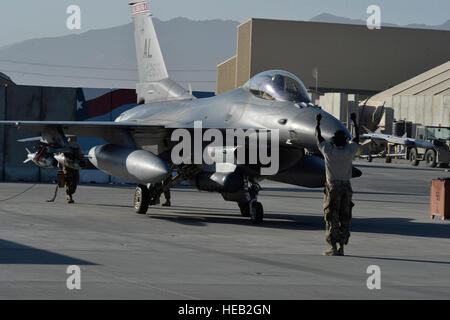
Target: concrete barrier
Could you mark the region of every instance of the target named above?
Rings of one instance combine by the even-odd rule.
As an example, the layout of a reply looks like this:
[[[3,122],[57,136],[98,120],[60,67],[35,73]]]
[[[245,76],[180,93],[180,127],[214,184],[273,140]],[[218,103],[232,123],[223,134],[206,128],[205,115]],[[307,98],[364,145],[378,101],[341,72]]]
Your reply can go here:
[[[378,126],[382,124],[385,128],[390,126],[380,122],[383,118],[385,109],[381,106],[377,107],[369,106],[359,106],[359,95],[355,94],[337,93],[326,93],[320,97],[319,104],[323,110],[329,113],[346,125],[349,130],[353,132],[353,125],[350,117],[351,113],[355,112],[357,116],[357,121],[361,127],[362,126],[374,131],[376,130]]]
[[[442,97],[442,103],[443,107],[442,108],[443,116],[444,122],[445,120],[449,127],[450,125],[450,95],[448,95]]]
[[[320,97],[320,105],[324,110],[332,115],[337,119],[345,123],[347,122],[348,108],[348,95],[343,93],[327,93]]]
[[[0,86],[0,119],[11,120],[58,121],[112,121],[122,112],[136,106],[136,96],[134,90],[91,89],[71,88],[43,87],[23,86]],[[20,143],[16,140],[37,136],[37,133],[24,131],[0,126],[0,180],[13,181],[40,182],[53,182],[56,177],[56,169],[42,169],[29,162],[25,164],[23,162],[26,157],[25,147],[32,149],[36,145],[34,142]],[[79,179],[83,182],[107,183],[111,182],[111,177],[98,170],[81,170]],[[79,142],[86,154],[92,146],[105,143],[102,139],[79,137]]]
[[[111,110],[112,112],[112,94],[110,89],[100,89],[91,88],[87,89],[78,89],[77,96],[77,121],[112,121]],[[110,176],[98,170],[80,170],[80,182],[85,183],[102,183],[100,184],[110,183]],[[84,154],[87,154],[92,147],[106,143],[103,139],[88,137],[79,137],[78,142],[82,146]]]
[[[445,127],[450,126],[450,96],[446,95],[406,95],[404,96],[397,96],[391,97],[386,100],[386,105],[391,106],[394,110],[394,116],[396,120],[403,120],[412,121],[413,123],[428,126],[436,126],[440,124]]]
[[[42,89],[42,97],[40,109],[40,121],[76,121],[76,88],[66,88],[44,87]],[[56,169],[40,169],[40,182],[51,182],[56,180]]]
[[[0,125],[0,181],[4,179],[4,172],[5,168],[4,164],[5,156],[4,148],[5,142],[6,129],[4,126]],[[6,116],[6,86],[2,85],[0,85],[0,120],[5,120]]]
[[[26,157],[25,145],[16,141],[19,139],[28,138],[36,135],[35,133],[19,130],[9,127],[6,131],[6,141],[4,146],[5,150],[5,180],[10,181],[20,181],[33,182],[40,181],[40,172],[39,168],[29,163],[25,164],[23,162]],[[42,88],[25,86],[7,86],[7,105],[6,116],[7,120],[39,120],[41,115]]]

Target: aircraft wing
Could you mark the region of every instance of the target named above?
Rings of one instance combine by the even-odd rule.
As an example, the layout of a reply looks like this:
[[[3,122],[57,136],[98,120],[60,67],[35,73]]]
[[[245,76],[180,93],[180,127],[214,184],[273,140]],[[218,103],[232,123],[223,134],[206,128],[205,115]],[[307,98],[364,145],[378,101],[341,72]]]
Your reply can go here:
[[[127,146],[133,144],[130,138],[140,139],[141,138],[156,140],[167,138],[172,131],[179,128],[190,129],[194,129],[194,122],[185,123],[154,119],[148,122],[123,122],[101,121],[0,121],[0,125],[14,126],[21,130],[23,130],[40,133],[48,143],[55,143],[62,142],[56,137],[64,135],[67,137],[71,135],[80,136],[101,138],[110,143]],[[203,129],[214,128],[221,130],[228,129],[222,126],[215,127],[211,125],[203,125]],[[21,142],[36,141],[40,138],[30,138],[24,139]],[[264,128],[253,128],[258,131]],[[250,128],[241,128],[245,130]]]
[[[369,134],[365,134],[360,136],[360,139],[365,140],[363,143],[363,145],[365,145],[371,143],[380,144],[384,143],[389,142],[387,139],[383,138],[376,137]]]
[[[163,125],[159,125],[136,122],[113,122],[107,121],[101,122],[97,121],[93,122],[87,121],[0,121],[0,125],[4,125],[17,127],[18,129],[40,133],[49,143],[56,141],[48,141],[56,139],[61,134],[102,138],[108,142],[123,145],[129,145],[131,136],[142,134],[150,135],[156,137],[163,137],[167,135],[170,130]]]
[[[84,128],[89,129],[97,129],[120,128],[142,128],[155,127],[155,124],[150,124],[138,122],[123,122],[101,121],[0,121],[0,125],[5,125],[18,127],[20,129],[37,132],[40,132],[50,127],[60,127],[66,130],[72,131],[74,130],[78,132]]]
[[[377,138],[377,137],[370,134],[364,134],[360,136],[360,139],[367,140],[373,140],[377,139]],[[383,138],[383,139],[378,138],[379,140],[387,140]]]
[[[154,131],[159,131],[165,129],[176,129],[180,128],[185,129],[195,129],[194,122],[178,122],[163,120],[165,119],[157,120],[153,119],[145,122],[123,122],[101,121],[0,121],[0,125],[14,126],[22,130],[37,132],[43,132],[51,128],[62,128],[67,135],[98,137],[103,137],[102,130],[121,130],[126,129],[134,131],[145,131],[149,132]],[[202,129],[210,129],[212,128],[222,130],[229,129],[221,124],[202,124]],[[260,130],[268,130],[265,128],[243,127],[241,128],[245,130],[249,129]]]

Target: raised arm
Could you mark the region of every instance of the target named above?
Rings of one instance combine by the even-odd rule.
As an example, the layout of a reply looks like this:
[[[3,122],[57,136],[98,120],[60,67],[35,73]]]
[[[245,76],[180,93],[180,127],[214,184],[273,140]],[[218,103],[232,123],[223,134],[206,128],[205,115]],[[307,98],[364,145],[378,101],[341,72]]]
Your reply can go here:
[[[355,143],[359,144],[360,137],[359,128],[356,121],[356,114],[354,113],[351,114],[351,119],[354,125],[355,131],[355,136],[353,140]]]
[[[322,118],[321,114],[319,112],[316,117],[316,124],[317,122],[316,129],[316,138],[318,142],[318,144],[322,143],[324,140],[324,139],[321,135],[320,122]]]

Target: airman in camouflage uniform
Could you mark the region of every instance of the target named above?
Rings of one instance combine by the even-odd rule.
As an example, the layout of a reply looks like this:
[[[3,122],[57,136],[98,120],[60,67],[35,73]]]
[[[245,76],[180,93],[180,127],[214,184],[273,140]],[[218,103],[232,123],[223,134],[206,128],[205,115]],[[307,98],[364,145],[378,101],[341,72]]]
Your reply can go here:
[[[346,245],[348,242],[350,235],[349,226],[352,215],[352,209],[354,205],[352,201],[352,190],[349,182],[337,182],[333,184],[326,184],[325,188],[324,205],[324,212],[326,224],[326,240],[331,245],[342,242]],[[343,248],[342,243],[341,246]]]
[[[66,194],[67,194],[66,200],[70,203],[74,203],[73,196],[74,193],[76,192],[77,186],[79,182],[79,170],[76,170],[71,168],[63,167],[63,172],[65,179]]]
[[[316,117],[317,122],[316,133],[318,146],[324,157],[326,173],[326,180],[324,202],[324,216],[326,224],[326,241],[330,244],[331,248],[323,252],[324,255],[344,255],[344,245],[347,245],[350,235],[349,225],[352,217],[352,209],[354,205],[352,201],[352,196],[353,192],[351,187],[350,180],[352,176],[352,160],[359,147],[359,131],[356,122],[356,115],[352,113],[351,118],[355,126],[355,137],[352,143],[347,143],[346,133],[343,131],[337,131],[333,138],[333,143],[326,142],[321,135],[320,126],[321,114]]]
[[[53,197],[46,202],[54,202],[57,196],[58,190],[60,188],[66,188],[67,199],[68,203],[74,203],[73,195],[76,191],[79,180],[79,170],[62,165],[63,164],[58,163],[57,180],[57,185]],[[84,157],[81,146],[76,142],[76,137],[69,137],[68,140],[69,145],[72,150],[72,154],[68,155],[72,160],[79,161],[81,167],[81,163],[84,163]]]
[[[64,166],[63,170],[66,189],[67,199],[68,203],[74,203],[73,194],[76,192],[77,186],[79,183],[79,170],[71,168],[65,167]],[[76,137],[69,137],[68,140],[69,145],[73,151],[73,157],[77,160],[82,161],[84,157],[81,146],[76,142]]]

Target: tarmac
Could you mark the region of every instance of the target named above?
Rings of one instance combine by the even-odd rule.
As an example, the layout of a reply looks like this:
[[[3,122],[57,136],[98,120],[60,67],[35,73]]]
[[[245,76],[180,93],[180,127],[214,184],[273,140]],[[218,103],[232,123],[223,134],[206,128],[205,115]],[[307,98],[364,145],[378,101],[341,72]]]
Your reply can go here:
[[[284,299],[444,299],[450,297],[450,223],[439,219],[431,220],[429,212],[430,180],[450,176],[444,169],[415,168],[405,164],[394,164],[355,162],[364,175],[352,181],[355,205],[351,227],[352,235],[344,257],[327,257],[320,254],[326,248],[322,210],[323,190],[294,187],[265,181],[259,199],[265,208],[265,222],[259,226],[252,225],[248,219],[241,217],[236,203],[224,202],[219,194],[199,192],[187,187],[175,188],[172,193],[173,206],[169,208],[158,206],[150,208],[148,215],[135,215],[132,205],[134,186],[81,185],[75,197],[76,204],[68,205],[61,190],[56,203],[46,203],[45,199],[50,198],[55,186],[20,183],[0,183],[0,299]],[[72,265],[80,266],[81,290],[68,290],[66,269]],[[367,268],[373,264],[380,268],[381,289],[369,289]]]

